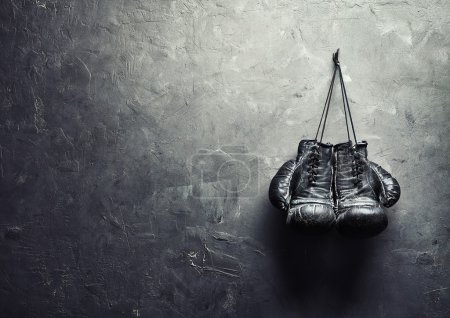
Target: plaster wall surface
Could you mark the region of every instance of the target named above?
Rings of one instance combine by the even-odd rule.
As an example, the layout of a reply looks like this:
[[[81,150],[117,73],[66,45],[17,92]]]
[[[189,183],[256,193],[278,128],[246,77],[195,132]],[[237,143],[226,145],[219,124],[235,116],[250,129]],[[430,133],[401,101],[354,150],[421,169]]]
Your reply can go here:
[[[0,12],[0,317],[450,317],[449,239],[450,167],[449,161],[450,111],[450,1],[440,0],[267,1],[245,0],[219,1],[192,0],[170,1],[140,0],[2,0]],[[389,225],[386,231],[370,240],[346,240],[334,232],[320,237],[307,237],[286,228],[282,214],[270,206],[267,195],[269,181],[284,161],[295,158],[299,140],[314,137],[332,72],[331,53],[341,48],[341,62],[358,137],[369,142],[369,158],[393,173],[402,186],[402,198],[388,211]],[[334,94],[324,141],[335,143],[347,141],[340,94]]]

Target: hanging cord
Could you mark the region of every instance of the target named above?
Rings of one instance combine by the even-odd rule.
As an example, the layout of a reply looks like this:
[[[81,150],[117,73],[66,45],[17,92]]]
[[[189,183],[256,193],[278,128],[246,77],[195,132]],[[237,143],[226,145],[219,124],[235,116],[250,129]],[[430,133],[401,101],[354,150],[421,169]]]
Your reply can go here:
[[[330,106],[331,97],[334,85],[335,78],[337,70],[336,66],[335,66],[332,78],[328,92],[326,100],[324,106],[319,124],[319,125],[316,132],[315,139],[314,139],[317,143],[317,138],[319,133],[322,122],[324,119],[324,115],[325,115],[325,119],[323,127],[324,126],[325,126],[326,119],[328,114],[329,104]],[[322,128],[322,132],[320,141],[322,141],[323,134],[323,130]]]
[[[348,113],[349,116],[352,129],[353,135],[355,142],[355,147],[357,143],[357,139],[351,113],[349,104],[346,91],[345,86],[343,79],[342,71],[339,62],[337,66],[338,67],[340,78],[341,85],[341,89],[344,105],[344,112],[346,106]],[[348,127],[347,116],[345,118],[346,120],[347,130],[348,132]],[[344,96],[345,98],[345,103],[344,100]],[[349,139],[350,141],[350,136]]]
[[[315,139],[317,143],[317,137],[322,125],[322,128],[320,142],[322,142],[331,100],[336,73],[338,70],[339,72],[340,84],[345,118],[348,140],[351,141],[348,122],[348,118],[349,117],[352,130],[355,141],[355,145],[357,144],[357,140],[354,126],[349,105],[346,91],[341,68],[339,60],[339,48],[332,56],[334,64],[334,70],[329,90],[327,96],[322,114],[316,134]],[[347,116],[348,111],[348,117]]]
[[[344,97],[344,91],[342,75],[340,67],[340,64],[338,59],[338,55],[339,49],[338,49],[335,55],[337,57],[332,60],[336,63],[335,64],[339,69],[339,73],[342,99],[343,103],[343,107],[345,118],[346,128],[347,132],[348,140],[351,141],[348,124],[347,111],[347,109]]]
[[[338,60],[337,62],[337,67],[339,71],[339,76],[341,85],[341,89],[342,97],[344,105],[344,112],[348,111],[348,113],[352,129],[354,140],[355,138],[355,144],[354,144],[351,152],[353,156],[352,165],[352,175],[354,178],[353,183],[357,186],[362,180],[362,176],[364,172],[364,161],[362,158],[360,152],[359,154],[356,147],[357,145],[357,139],[353,122],[350,109],[346,91],[342,71]],[[348,137],[350,142],[350,137],[348,125],[348,120],[345,112],[345,117]]]
[[[317,139],[323,120],[323,127],[325,126],[331,99],[332,94],[334,86],[335,79],[337,71],[337,69],[335,66],[333,73],[330,85],[327,96],[322,113],[318,128],[316,132],[315,139],[314,139],[316,144],[312,147],[312,152],[309,157],[308,166],[309,164],[308,173],[308,179],[311,185],[314,185],[317,180],[317,173],[316,169],[319,167],[320,159],[319,145],[317,143]],[[322,141],[323,133],[323,129],[322,132],[320,142]]]

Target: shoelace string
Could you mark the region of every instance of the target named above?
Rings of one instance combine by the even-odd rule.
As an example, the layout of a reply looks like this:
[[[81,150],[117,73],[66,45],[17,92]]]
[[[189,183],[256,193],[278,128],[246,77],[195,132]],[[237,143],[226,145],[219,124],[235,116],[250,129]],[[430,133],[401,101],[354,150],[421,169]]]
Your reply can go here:
[[[355,178],[355,184],[358,184],[361,180],[362,174],[364,170],[364,161],[361,160],[361,154],[356,151],[357,141],[354,125],[346,90],[341,67],[339,60],[339,48],[332,56],[334,67],[333,73],[321,117],[316,133],[315,139],[316,143],[321,129],[320,142],[322,142],[330,106],[336,75],[338,74],[341,91],[347,134],[350,145],[351,143],[350,131],[349,126],[351,127],[352,132],[355,142],[355,146],[351,149],[354,158],[352,162],[352,174]]]
[[[365,163],[362,158],[362,155],[355,150],[353,148],[352,154],[353,158],[352,163],[352,176],[355,177],[354,183],[355,185],[362,181],[362,175],[364,171],[364,167]]]
[[[319,166],[320,158],[319,147],[316,143],[315,145],[311,147],[312,151],[310,156],[309,157],[308,166],[309,164],[308,173],[308,178],[309,182],[313,184],[317,181],[317,177],[318,173],[316,170]]]

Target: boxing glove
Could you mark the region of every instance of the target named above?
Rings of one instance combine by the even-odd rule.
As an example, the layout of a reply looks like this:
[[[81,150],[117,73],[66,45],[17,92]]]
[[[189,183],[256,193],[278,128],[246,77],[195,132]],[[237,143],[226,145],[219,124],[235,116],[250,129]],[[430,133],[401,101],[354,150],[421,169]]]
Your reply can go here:
[[[353,148],[351,142],[339,144],[334,146],[335,160],[335,207],[337,207],[337,215],[336,226],[338,231],[345,236],[362,237],[369,237],[377,234],[384,230],[388,224],[388,220],[383,207],[390,207],[396,203],[400,197],[400,187],[396,179],[392,177],[389,173],[377,164],[372,162],[367,159],[367,142],[363,141],[358,143]]]
[[[269,199],[274,206],[286,212],[287,212],[287,223],[298,227],[306,231],[313,232],[325,232],[331,229],[335,222],[335,215],[333,210],[332,175],[332,145],[320,143],[314,140],[302,140],[299,145],[297,159],[286,162],[278,171],[272,180],[269,189]]]

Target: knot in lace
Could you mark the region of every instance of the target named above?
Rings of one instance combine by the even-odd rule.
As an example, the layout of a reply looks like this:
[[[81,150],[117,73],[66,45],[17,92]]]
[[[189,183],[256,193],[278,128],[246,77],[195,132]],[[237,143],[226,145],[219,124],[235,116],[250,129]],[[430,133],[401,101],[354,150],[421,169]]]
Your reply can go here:
[[[353,151],[352,170],[352,175],[355,179],[354,180],[354,184],[356,185],[360,182],[362,181],[362,174],[364,171],[364,162],[362,157],[360,153]]]
[[[319,146],[316,144],[311,147],[311,154],[309,155],[308,166],[308,179],[310,183],[312,183],[316,182],[317,177],[317,173],[318,174],[316,170],[319,166],[320,155],[319,150]]]

